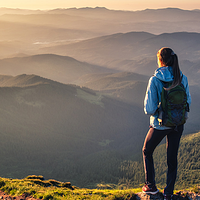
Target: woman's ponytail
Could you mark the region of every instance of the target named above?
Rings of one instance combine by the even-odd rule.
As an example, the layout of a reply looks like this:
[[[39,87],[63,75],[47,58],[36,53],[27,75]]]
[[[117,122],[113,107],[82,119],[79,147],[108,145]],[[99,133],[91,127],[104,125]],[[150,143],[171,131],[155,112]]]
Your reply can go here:
[[[157,56],[159,63],[161,63],[163,67],[164,66],[172,66],[173,70],[173,74],[174,78],[172,84],[169,88],[164,88],[167,90],[169,90],[181,84],[181,79],[182,79],[180,74],[180,70],[179,66],[178,59],[177,55],[174,53],[172,49],[165,47],[162,48],[158,51]]]
[[[176,86],[181,84],[181,79],[182,79],[180,74],[180,70],[178,60],[178,58],[176,54],[172,55],[174,57],[173,59],[174,61],[172,66],[173,68],[173,73],[174,79],[172,83],[171,88],[177,87]]]

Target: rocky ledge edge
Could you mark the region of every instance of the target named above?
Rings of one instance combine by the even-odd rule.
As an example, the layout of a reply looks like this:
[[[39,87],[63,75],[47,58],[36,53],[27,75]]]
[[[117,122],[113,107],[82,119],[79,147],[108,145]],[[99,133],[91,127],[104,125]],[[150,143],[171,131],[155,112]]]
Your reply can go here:
[[[129,199],[126,200],[163,200],[164,198],[162,193],[160,192],[154,195],[148,194],[142,193],[144,192],[140,192],[138,193]],[[182,191],[173,195],[173,200],[200,200],[200,194],[197,194],[193,192],[182,192]],[[0,200],[2,199],[3,200],[39,200],[32,197],[27,193],[25,193],[21,196],[13,197],[1,191],[0,192]]]
[[[173,200],[200,200],[200,195],[193,192],[184,192],[180,191],[173,195]],[[154,195],[148,194],[142,193],[144,192],[140,192],[136,194],[136,196],[135,200],[163,200],[164,198],[162,193],[160,192]]]

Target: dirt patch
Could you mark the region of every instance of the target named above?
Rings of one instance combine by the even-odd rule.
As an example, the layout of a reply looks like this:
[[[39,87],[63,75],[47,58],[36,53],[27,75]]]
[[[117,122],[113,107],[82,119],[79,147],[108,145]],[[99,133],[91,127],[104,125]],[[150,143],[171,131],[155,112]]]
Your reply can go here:
[[[31,196],[29,195],[31,194],[25,193],[23,195],[19,196],[14,196],[8,195],[5,193],[1,191],[0,192],[0,200],[2,199],[3,200],[38,200],[40,199],[36,199]]]

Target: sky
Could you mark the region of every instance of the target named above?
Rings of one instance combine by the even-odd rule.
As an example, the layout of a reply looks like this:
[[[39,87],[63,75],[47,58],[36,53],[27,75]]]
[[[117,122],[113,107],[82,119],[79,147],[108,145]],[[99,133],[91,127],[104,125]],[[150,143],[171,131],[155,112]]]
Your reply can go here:
[[[189,10],[196,9],[200,9],[200,0],[146,0],[31,0],[33,1],[27,0],[0,0],[0,7],[16,8],[29,9],[38,9],[45,10],[59,8],[65,8],[78,7],[76,8],[85,7],[105,7],[109,9],[118,10],[131,10],[135,11],[136,10],[153,9],[170,7],[174,7]]]

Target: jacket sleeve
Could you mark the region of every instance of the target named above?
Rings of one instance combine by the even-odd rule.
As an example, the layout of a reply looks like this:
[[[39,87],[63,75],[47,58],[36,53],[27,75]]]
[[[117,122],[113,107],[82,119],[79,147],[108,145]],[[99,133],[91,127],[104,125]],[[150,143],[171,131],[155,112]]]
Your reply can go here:
[[[157,109],[158,109],[159,99],[157,90],[155,77],[151,77],[149,80],[147,88],[145,97],[144,102],[144,110],[145,114],[152,115],[154,115]]]

